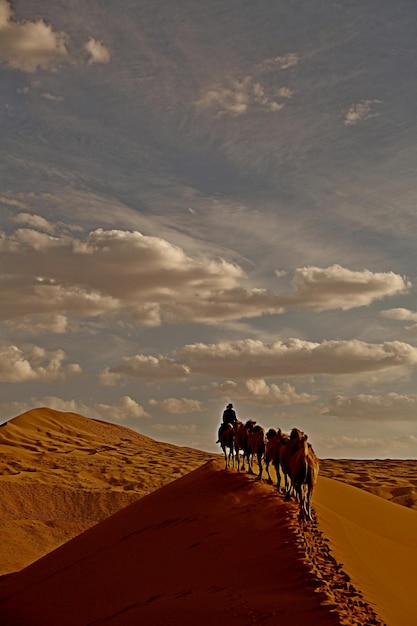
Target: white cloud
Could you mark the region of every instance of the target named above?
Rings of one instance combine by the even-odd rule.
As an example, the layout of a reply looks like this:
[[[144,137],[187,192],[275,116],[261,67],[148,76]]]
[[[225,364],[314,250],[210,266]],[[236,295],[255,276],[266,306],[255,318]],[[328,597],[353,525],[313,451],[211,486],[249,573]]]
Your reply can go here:
[[[389,319],[401,321],[406,321],[417,322],[417,312],[413,311],[403,308],[395,308],[382,311],[380,313],[381,316]],[[406,327],[407,330],[417,330],[417,323]]]
[[[259,68],[262,70],[267,70],[280,69],[284,70],[294,66],[298,64],[300,59],[297,53],[292,52],[281,56],[271,57],[273,58],[266,59],[259,64]]]
[[[213,383],[213,390],[225,398],[233,398],[255,403],[261,406],[266,406],[302,404],[310,403],[315,401],[318,397],[305,393],[298,393],[293,386],[288,383],[284,383],[280,385],[274,384],[269,384],[263,379],[250,379],[239,382],[229,380],[221,384]]]
[[[98,378],[100,384],[104,386],[109,387],[114,386],[118,384],[121,378],[121,374],[116,374],[118,373],[111,372],[109,367],[106,367],[99,373]]]
[[[227,115],[237,116],[248,113],[251,109],[273,112],[277,111],[283,108],[284,104],[276,99],[279,95],[288,99],[289,90],[284,92],[266,92],[265,88],[258,82],[255,82],[251,76],[247,76],[242,79],[229,79],[223,84],[219,84],[205,91],[195,103],[198,108],[214,111],[218,116]]]
[[[12,320],[8,320],[4,323],[8,330],[12,333],[29,336],[34,335],[49,334],[66,334],[69,330],[68,318],[66,316],[58,314],[46,314],[44,315],[25,316]]]
[[[119,399],[119,401],[111,405],[98,403],[99,404],[94,405],[94,412],[106,420],[111,419],[109,420],[125,421],[131,419],[147,419],[151,416],[146,412],[144,408],[129,396],[124,396]]]
[[[381,371],[390,368],[417,364],[417,348],[403,342],[386,342],[382,344],[372,344],[357,340],[345,341],[326,341],[315,343],[297,339],[291,339],[286,342],[278,341],[272,344],[265,344],[260,341],[247,339],[233,342],[222,342],[215,344],[207,344],[199,343],[185,346],[177,351],[177,356],[181,362],[189,367],[191,373],[209,374],[217,377],[234,378],[249,378],[283,376],[301,376],[315,374],[353,374],[361,372]]]
[[[0,266],[2,275],[0,294],[4,303],[0,313],[2,319],[41,314],[74,315],[92,317],[100,315],[109,320],[118,314],[142,326],[157,326],[164,322],[178,323],[191,322],[213,324],[270,314],[278,314],[290,309],[321,311],[365,306],[377,299],[405,291],[411,285],[408,280],[392,272],[374,273],[367,270],[354,271],[335,265],[327,268],[307,267],[296,270],[292,281],[293,293],[279,294],[266,289],[246,287],[247,277],[239,266],[221,259],[213,259],[202,256],[190,257],[180,248],[159,237],[146,236],[137,231],[109,230],[97,229],[81,239],[68,234],[57,234],[54,225],[36,215],[21,212],[14,218],[20,225],[31,224],[31,228],[19,228],[9,235],[0,231]]]
[[[345,397],[341,395],[335,396],[322,411],[322,415],[328,415],[345,419],[379,421],[417,421],[417,395],[402,395],[395,393],[388,393],[384,395],[371,395],[361,394],[351,397]]]
[[[159,408],[168,413],[173,414],[185,414],[197,412],[202,412],[202,403],[197,400],[186,398],[172,398],[166,398],[162,400],[150,399],[149,404],[150,406]]]
[[[292,97],[294,92],[290,89],[287,87],[282,87],[278,89],[277,94],[279,96],[284,98],[289,99]]]
[[[23,225],[29,228],[34,229],[37,231],[42,231],[51,235],[53,235],[55,231],[55,226],[48,221],[44,218],[38,215],[24,212],[20,212],[12,217],[12,221],[19,225]]]
[[[66,357],[64,350],[49,351],[37,346],[25,350],[14,345],[4,345],[0,347],[0,382],[18,383],[31,381],[54,382],[58,382],[66,380],[67,378],[81,373],[81,367],[77,364],[62,365]]]
[[[299,339],[291,339],[285,342],[279,341],[272,344],[266,344],[258,340],[247,339],[231,342],[222,342],[215,344],[189,344],[175,351],[174,358],[163,356],[158,357],[139,355],[124,358],[120,364],[105,369],[102,373],[102,384],[113,385],[123,376],[133,376],[152,383],[167,380],[186,380],[196,374],[204,374],[227,379],[225,383],[213,385],[217,393],[229,397],[232,393],[236,396],[268,405],[273,401],[283,404],[306,403],[316,400],[316,396],[298,392],[289,384],[267,384],[263,378],[290,376],[359,374],[365,372],[381,372],[394,368],[412,366],[417,363],[417,348],[403,342],[387,342],[380,344],[372,344],[357,340],[343,341],[326,341],[315,343]],[[243,383],[236,383],[233,379],[248,379]]]
[[[44,92],[40,94],[42,98],[43,98],[52,102],[59,102],[63,101],[63,97],[61,96],[57,96],[49,92]]]
[[[91,37],[84,46],[86,50],[90,56],[88,63],[90,64],[101,63],[108,63],[110,60],[110,53],[107,47],[101,42]]]
[[[391,272],[375,273],[365,269],[360,271],[353,271],[336,264],[327,268],[305,267],[295,271],[292,283],[297,295],[294,299],[294,304],[300,307],[318,311],[330,310],[339,308],[345,310],[360,306],[366,306],[376,299],[403,292],[412,285],[409,280]]]
[[[403,308],[396,308],[392,309],[381,311],[380,315],[386,318],[403,321],[408,321],[408,320],[417,322],[417,312],[413,311]]]
[[[54,396],[44,396],[41,398],[31,398],[29,403],[18,402],[0,403],[0,415],[4,418],[10,418],[37,407],[46,407],[65,412],[73,412],[89,418],[100,419],[106,421],[121,422],[133,419],[149,419],[150,416],[141,405],[128,396],[123,396],[119,400],[112,404],[103,404],[99,403],[90,405],[78,400],[67,400]]]
[[[27,204],[21,200],[16,198],[17,197],[7,195],[4,195],[0,196],[0,202],[1,204],[5,204],[9,206],[16,207],[25,210],[27,209]],[[21,194],[18,195],[21,196]]]
[[[363,100],[355,104],[352,104],[345,116],[344,121],[344,125],[354,125],[366,119],[377,116],[379,113],[375,113],[373,108],[375,104],[379,104],[382,102],[379,100]]]
[[[173,359],[161,356],[157,358],[152,356],[138,355],[130,357],[124,357],[121,364],[113,368],[109,368],[105,371],[107,374],[131,376],[143,379],[149,382],[156,382],[164,380],[184,380],[188,378],[189,374],[189,370],[186,366],[179,363]]]
[[[0,59],[6,62],[10,67],[26,72],[33,72],[40,68],[47,70],[53,70],[60,63],[69,59],[66,46],[67,38],[63,32],[54,32],[51,26],[40,20],[33,22],[15,20],[10,4],[7,0],[0,0]]]

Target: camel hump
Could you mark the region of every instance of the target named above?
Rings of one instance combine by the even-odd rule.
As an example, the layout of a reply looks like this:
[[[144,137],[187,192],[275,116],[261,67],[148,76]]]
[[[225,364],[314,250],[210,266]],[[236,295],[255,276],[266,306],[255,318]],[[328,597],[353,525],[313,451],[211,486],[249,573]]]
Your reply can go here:
[[[301,430],[297,428],[293,428],[291,431],[290,436],[290,440],[296,440],[294,439],[302,440],[304,436],[304,434]]]

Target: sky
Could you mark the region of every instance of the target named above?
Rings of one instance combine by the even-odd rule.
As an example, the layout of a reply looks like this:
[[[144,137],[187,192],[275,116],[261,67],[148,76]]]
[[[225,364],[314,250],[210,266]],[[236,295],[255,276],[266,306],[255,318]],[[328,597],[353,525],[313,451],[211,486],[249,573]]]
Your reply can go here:
[[[417,97],[417,7],[414,0],[209,0],[127,0],[114,4],[103,0],[0,0],[0,422],[42,405],[130,427],[155,439],[215,452],[217,430],[224,407],[232,401],[240,420],[254,419],[265,428],[302,428],[321,458],[417,458],[417,305],[416,301],[417,163],[415,104]]]

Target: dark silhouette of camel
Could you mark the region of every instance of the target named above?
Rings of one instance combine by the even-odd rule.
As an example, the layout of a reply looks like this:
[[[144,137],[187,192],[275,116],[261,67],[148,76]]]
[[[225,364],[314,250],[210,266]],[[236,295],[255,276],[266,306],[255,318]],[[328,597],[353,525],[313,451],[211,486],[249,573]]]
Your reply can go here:
[[[311,520],[311,500],[315,485],[316,485],[319,471],[319,461],[312,447],[307,440],[307,435],[295,428],[291,432],[289,441],[286,445],[290,453],[288,457],[290,478],[299,502],[299,517],[300,521]]]
[[[225,424],[222,431],[220,435],[220,441],[221,447],[224,453],[225,463],[225,469],[229,469],[231,462],[234,468],[234,429],[232,424]]]

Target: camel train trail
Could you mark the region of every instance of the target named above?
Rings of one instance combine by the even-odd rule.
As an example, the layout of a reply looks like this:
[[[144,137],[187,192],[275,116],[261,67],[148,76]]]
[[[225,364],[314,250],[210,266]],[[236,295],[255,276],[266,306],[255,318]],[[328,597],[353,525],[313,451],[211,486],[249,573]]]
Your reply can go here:
[[[238,420],[233,424],[225,424],[224,429],[220,437],[220,442],[225,458],[225,468],[228,469],[236,464],[238,471],[242,470],[254,475],[253,460],[256,459],[258,467],[257,480],[262,478],[264,461],[265,469],[269,482],[273,482],[269,470],[270,463],[274,468],[277,480],[276,485],[277,491],[281,494],[281,481],[283,476],[284,483],[282,491],[287,499],[294,497],[299,501],[299,521],[308,521],[312,520],[311,509],[311,502],[319,471],[319,460],[308,440],[307,435],[297,428],[293,428],[290,434],[285,434],[279,429],[270,428],[267,432],[252,419],[244,423]]]

